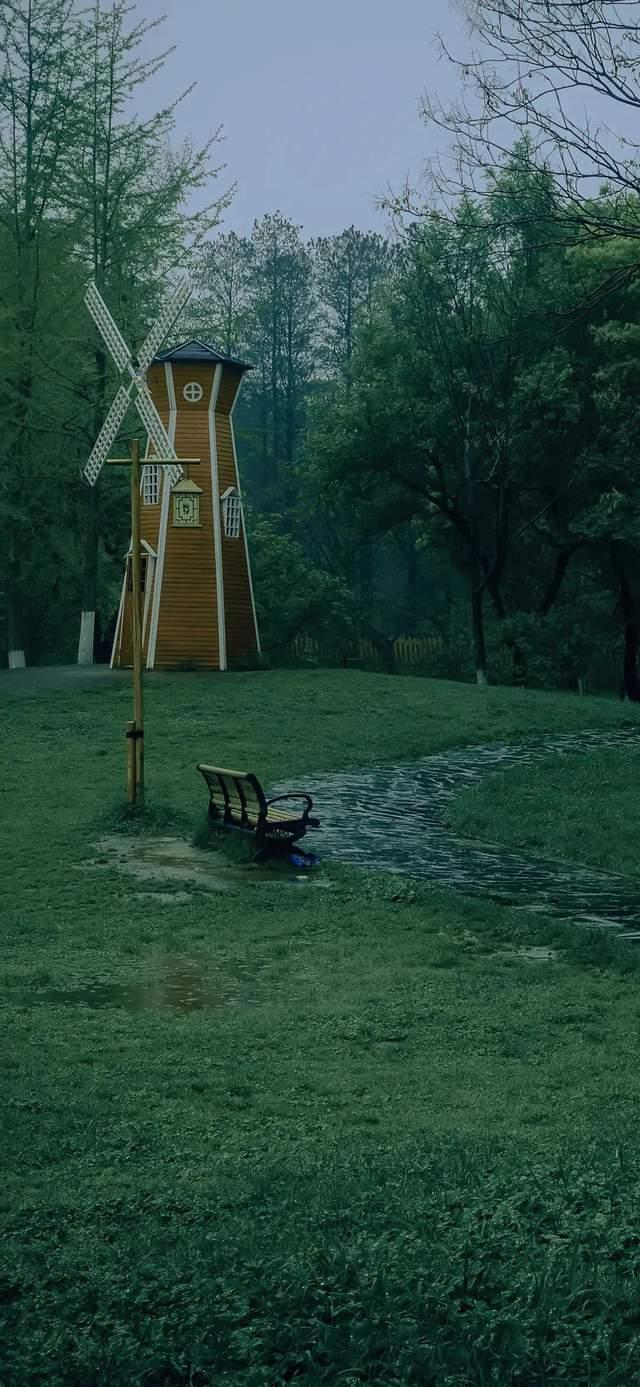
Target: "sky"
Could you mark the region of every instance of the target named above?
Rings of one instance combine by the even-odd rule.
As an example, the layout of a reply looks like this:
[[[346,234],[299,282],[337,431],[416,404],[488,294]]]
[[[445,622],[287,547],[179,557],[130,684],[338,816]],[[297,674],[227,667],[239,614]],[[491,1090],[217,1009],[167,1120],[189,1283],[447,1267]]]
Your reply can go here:
[[[218,182],[219,191],[233,182],[239,187],[222,229],[248,233],[256,217],[278,210],[303,227],[306,236],[331,235],[353,224],[363,230],[385,230],[385,215],[375,208],[376,196],[401,185],[408,173],[417,182],[425,162],[438,148],[446,150],[446,136],[426,128],[419,115],[420,97],[427,88],[444,98],[456,96],[456,71],[438,54],[438,31],[459,51],[468,51],[469,43],[460,14],[451,0],[268,0],[138,0],[137,14],[151,20],[166,14],[166,22],[149,43],[149,51],[175,44],[176,48],[148,96],[156,106],[194,82],[198,85],[178,111],[177,133],[201,143],[221,124],[225,136],[218,158],[227,165]]]

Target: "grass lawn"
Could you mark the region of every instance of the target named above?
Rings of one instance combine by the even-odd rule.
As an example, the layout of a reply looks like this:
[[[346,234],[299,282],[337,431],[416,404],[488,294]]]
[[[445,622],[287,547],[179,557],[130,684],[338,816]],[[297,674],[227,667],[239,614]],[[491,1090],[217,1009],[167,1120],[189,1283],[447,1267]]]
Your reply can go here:
[[[149,900],[149,888],[107,868],[86,870],[104,829],[117,827],[130,689],[123,685],[5,700],[1,852],[5,863],[0,1008],[4,1035],[0,1282],[0,1387],[149,1387],[303,1383],[479,1385],[564,1382],[629,1385],[640,1378],[638,1101],[640,1097],[640,952],[567,927],[527,922],[523,914],[394,878],[325,865],[306,885],[242,883],[226,895],[201,891]],[[409,760],[442,747],[525,737],[535,732],[629,725],[638,716],[614,702],[348,672],[153,677],[147,695],[148,831],[191,835],[201,819],[206,795],[193,766],[198,758],[255,769],[266,782],[379,761]],[[28,999],[101,979],[152,981],[186,957],[212,978],[221,963],[254,976],[259,1000],[251,1005],[200,1011],[97,1009]],[[554,951],[547,962],[526,957],[520,948],[545,943]]]
[[[629,876],[640,876],[640,831],[638,819],[638,785],[640,777],[640,748],[628,746],[622,749],[610,749],[541,764],[499,772],[457,796],[448,813],[448,823],[467,836],[485,838],[534,853],[560,857]]]

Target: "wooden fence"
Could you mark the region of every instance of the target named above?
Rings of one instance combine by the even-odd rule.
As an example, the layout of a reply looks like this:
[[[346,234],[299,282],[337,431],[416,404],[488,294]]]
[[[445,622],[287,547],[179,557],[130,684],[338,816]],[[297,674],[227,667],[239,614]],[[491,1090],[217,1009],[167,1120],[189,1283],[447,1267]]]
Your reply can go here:
[[[322,665],[364,668],[375,671],[393,671],[397,673],[462,679],[473,678],[472,655],[470,644],[464,640],[448,642],[438,636],[416,637],[400,637],[386,647],[367,638],[362,638],[339,650],[327,650],[311,637],[302,635],[296,638],[288,648],[288,660],[297,665]],[[492,664],[492,677],[500,684],[512,684],[512,664],[510,652],[502,647],[495,654]]]
[[[289,652],[293,662],[303,664],[319,664],[327,661],[333,664],[352,665],[385,669],[391,664],[398,672],[426,670],[447,647],[441,637],[401,637],[388,646],[388,652],[368,638],[362,638],[339,651],[334,651],[329,654],[323,650],[317,641],[307,636],[299,636],[291,644]]]

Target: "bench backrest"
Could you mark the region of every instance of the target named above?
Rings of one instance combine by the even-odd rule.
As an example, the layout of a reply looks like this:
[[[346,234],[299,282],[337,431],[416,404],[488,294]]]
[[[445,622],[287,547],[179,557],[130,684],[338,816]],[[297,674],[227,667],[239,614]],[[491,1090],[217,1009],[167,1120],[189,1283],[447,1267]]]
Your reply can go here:
[[[254,774],[199,764],[197,768],[203,776],[207,784],[212,808],[225,822],[250,829],[255,829],[260,819],[266,817],[267,807],[264,793]]]

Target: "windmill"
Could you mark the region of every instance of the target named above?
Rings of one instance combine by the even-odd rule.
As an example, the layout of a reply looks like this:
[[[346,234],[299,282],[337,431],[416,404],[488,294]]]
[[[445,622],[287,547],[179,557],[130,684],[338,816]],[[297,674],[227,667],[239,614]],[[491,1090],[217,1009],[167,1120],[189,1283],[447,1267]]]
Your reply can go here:
[[[188,280],[184,276],[178,282],[144,343],[135,364],[133,356],[95,284],[90,283],[85,296],[85,303],[120,374],[128,376],[128,381],[119,387],[84,470],[84,477],[91,487],[95,485],[106,462],[131,466],[131,568],[132,572],[134,720],[127,725],[128,751],[128,792],[130,801],[142,800],[144,795],[144,734],[142,664],[141,543],[140,538],[140,453],[138,440],[133,440],[129,459],[108,459],[108,454],[129,408],[133,404],[146,430],[150,444],[154,447],[153,464],[166,470],[168,487],[174,487],[183,476],[183,468],[146,385],[146,373],[153,358],[190,296],[191,290]],[[200,459],[187,459],[190,464]]]

